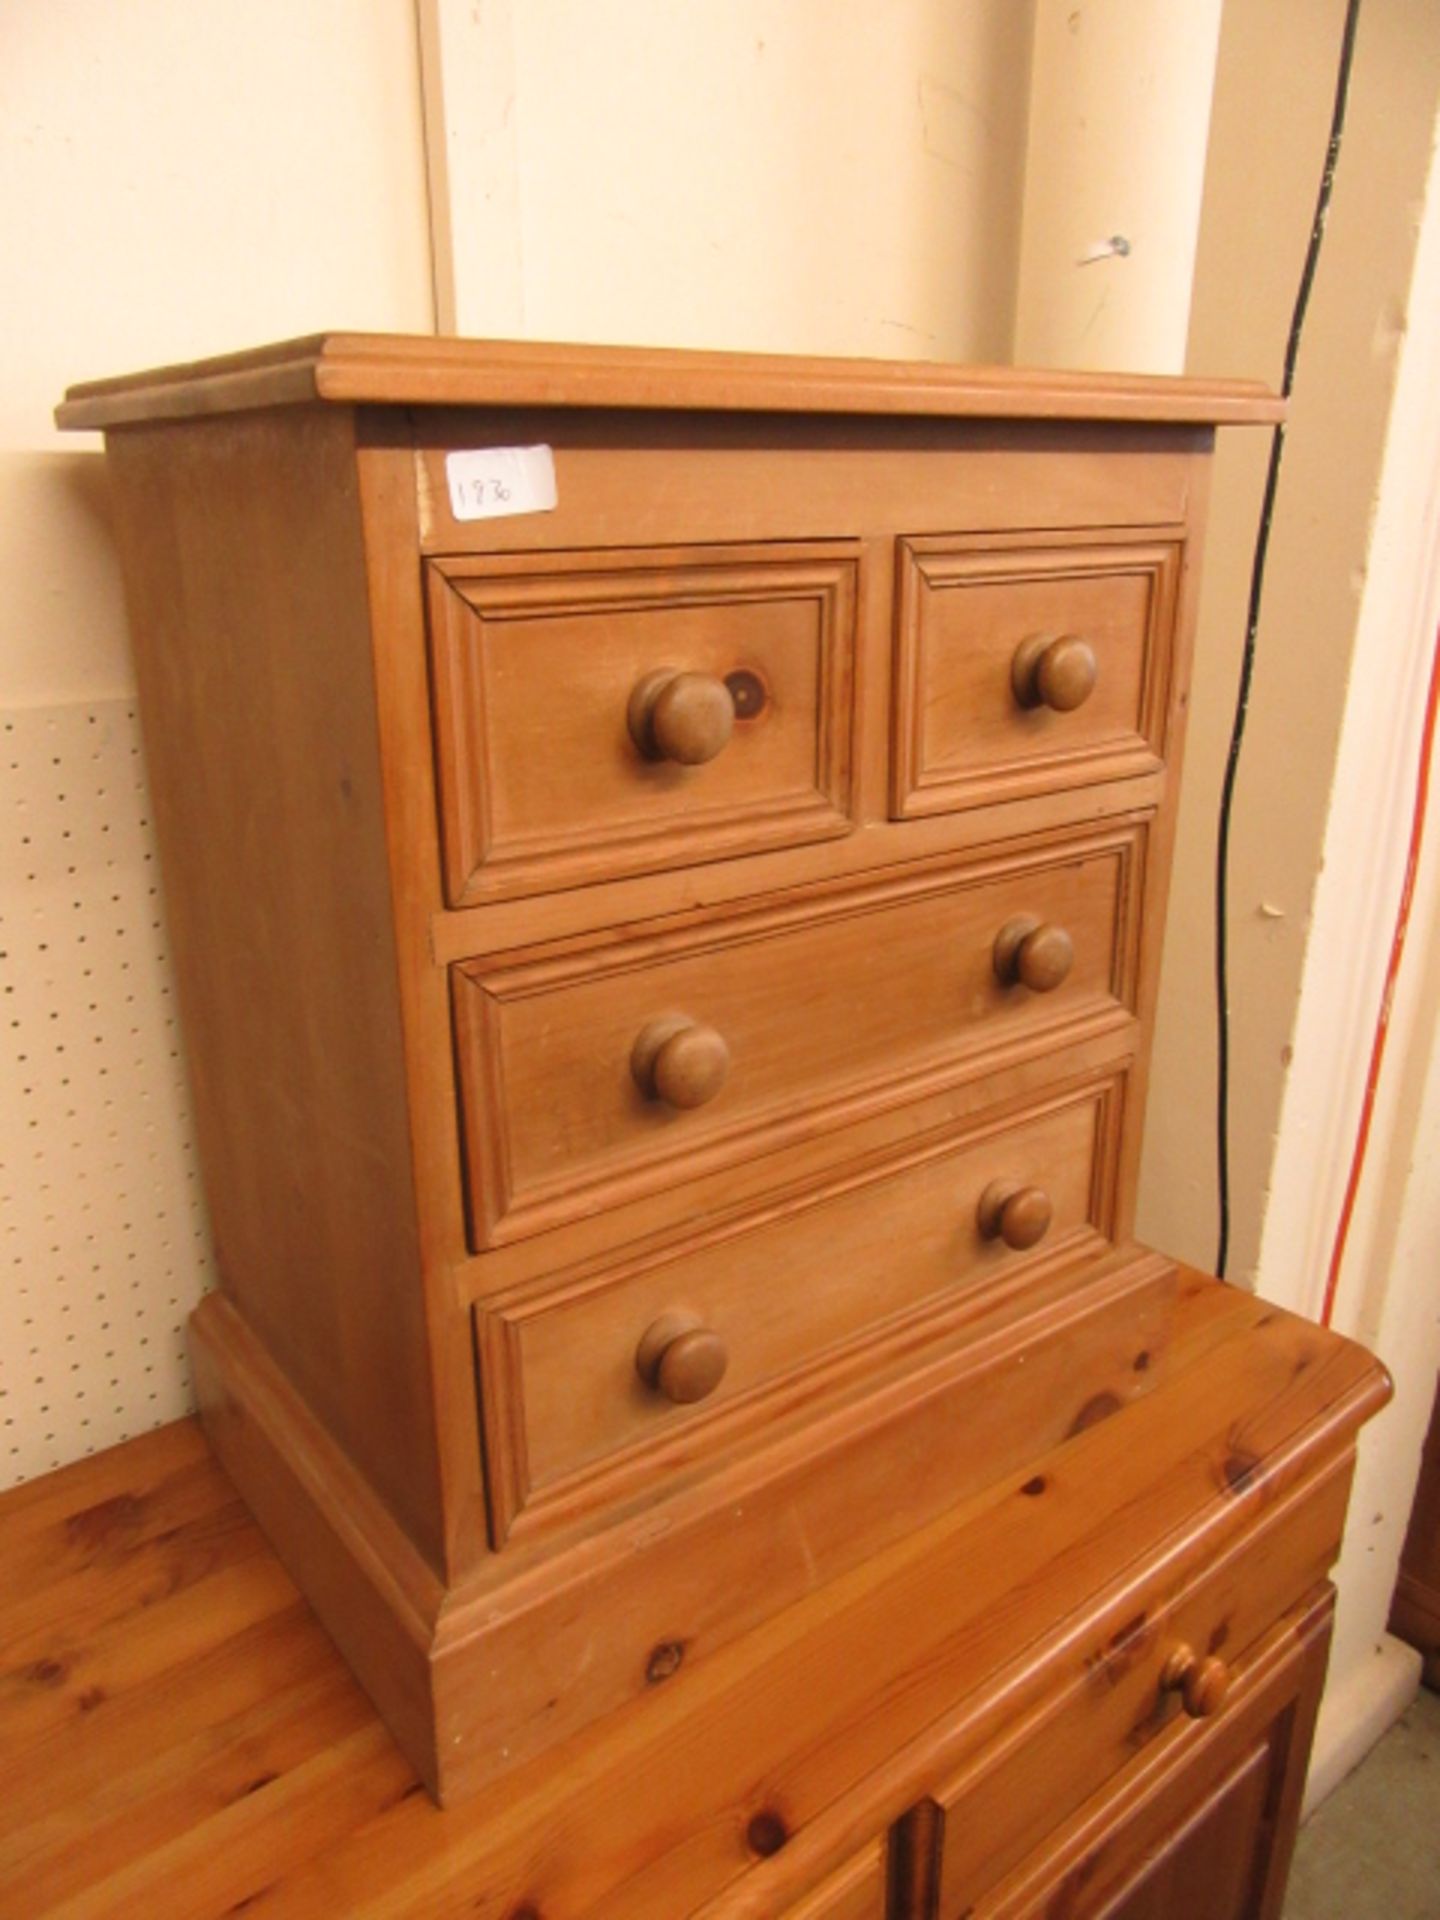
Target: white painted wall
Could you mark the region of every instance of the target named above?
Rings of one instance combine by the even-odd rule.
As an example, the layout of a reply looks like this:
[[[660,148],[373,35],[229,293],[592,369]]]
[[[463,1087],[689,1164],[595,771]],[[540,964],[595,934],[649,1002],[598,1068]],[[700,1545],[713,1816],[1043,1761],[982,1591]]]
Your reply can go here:
[[[333,327],[429,329],[433,320],[415,20],[407,0],[2,0],[0,5],[0,254],[10,269],[0,316],[0,583],[0,708],[128,690],[130,679],[117,576],[99,526],[98,467],[52,429],[50,411],[69,382]]]
[[[1002,362],[1009,357],[1023,171],[1031,6],[1023,0],[629,0],[422,0],[444,326],[464,334]]]
[[[432,303],[416,23],[406,0],[0,0],[0,255],[8,270],[0,317],[0,878],[2,1020],[0,1030],[0,1485],[184,1412],[189,1395],[178,1328],[208,1273],[208,1247],[197,1196],[132,702],[132,675],[98,443],[55,434],[50,411],[69,382],[332,327],[429,329]]]
[[[1077,4],[1077,0],[1037,0],[1013,357],[1021,365],[1174,373],[1183,371],[1222,0],[1105,0],[1105,4]]]

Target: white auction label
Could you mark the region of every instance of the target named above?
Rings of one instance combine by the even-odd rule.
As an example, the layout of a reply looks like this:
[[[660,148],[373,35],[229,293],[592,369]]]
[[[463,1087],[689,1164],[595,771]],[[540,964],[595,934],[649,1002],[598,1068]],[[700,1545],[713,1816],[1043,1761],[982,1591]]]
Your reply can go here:
[[[555,510],[558,501],[553,453],[548,444],[527,447],[506,447],[448,452],[446,459],[446,474],[453,516],[459,522]]]

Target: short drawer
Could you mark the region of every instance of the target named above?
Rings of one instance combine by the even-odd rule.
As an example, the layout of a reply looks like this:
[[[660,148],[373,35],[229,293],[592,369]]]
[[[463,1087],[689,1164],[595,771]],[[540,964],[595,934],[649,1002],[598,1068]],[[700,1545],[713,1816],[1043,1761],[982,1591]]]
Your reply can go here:
[[[981,1904],[981,1896],[1030,1856],[1086,1801],[1141,1760],[1217,1730],[1244,1699],[1248,1658],[1286,1613],[1316,1591],[1338,1549],[1351,1477],[1348,1461],[1281,1500],[1249,1536],[1179,1595],[1158,1594],[1140,1603],[1132,1617],[1080,1653],[1073,1677],[932,1797],[938,1808],[939,1920],[958,1920]]]
[[[1275,1920],[1281,1911],[1328,1649],[1334,1601],[1323,1593],[1288,1616],[1238,1667],[1226,1711],[1215,1721],[1171,1727],[1142,1761],[1118,1775],[998,1886],[975,1904],[958,1908],[943,1899],[938,1913],[952,1920],[1118,1920]]]
[[[801,1140],[825,1140],[837,1129],[964,1078],[1127,1023],[1134,1000],[1144,826],[1132,823],[1005,858],[928,867],[780,904],[673,921],[459,966],[453,973],[473,1246],[497,1245]]]
[[[919,816],[1154,771],[1165,755],[1180,548],[1178,540],[1090,534],[1046,537],[916,538],[900,542],[891,812],[897,817]]]
[[[850,829],[857,549],[851,542],[806,545],[588,552],[522,558],[448,558],[427,563],[436,737],[448,898],[452,905],[549,889],[832,837]]]
[[[528,1503],[562,1495],[573,1506],[576,1481],[628,1452],[644,1476],[660,1477],[674,1465],[666,1446],[714,1448],[718,1421],[731,1437],[774,1418],[797,1395],[811,1402],[824,1390],[816,1369],[826,1362],[846,1379],[882,1370],[893,1343],[915,1344],[918,1317],[953,1316],[970,1302],[1025,1287],[1035,1270],[1099,1250],[1109,1233],[1124,1081],[1113,1078],[1053,1095],[1043,1103],[963,1135],[914,1143],[880,1168],[834,1180],[803,1199],[693,1235],[676,1249],[634,1258],[597,1275],[565,1277],[476,1309],[480,1352],[498,1532]]]

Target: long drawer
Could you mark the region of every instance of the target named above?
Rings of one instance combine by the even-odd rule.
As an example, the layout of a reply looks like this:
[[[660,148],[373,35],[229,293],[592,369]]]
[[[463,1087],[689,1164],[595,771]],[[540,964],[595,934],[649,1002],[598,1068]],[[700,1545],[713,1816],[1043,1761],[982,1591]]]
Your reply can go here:
[[[628,1478],[656,1479],[714,1445],[717,1422],[730,1431],[772,1419],[780,1402],[817,1394],[817,1366],[883,1373],[888,1342],[914,1341],[917,1318],[954,1316],[967,1302],[1023,1288],[1038,1266],[1098,1252],[1111,1231],[1114,1166],[1123,1102],[1121,1078],[1065,1090],[962,1136],[924,1139],[861,1175],[843,1176],[820,1193],[581,1278],[566,1277],[476,1310],[499,1533],[527,1503],[561,1493],[625,1455],[641,1467]]]
[[[839,1128],[991,1068],[1128,1024],[1135,1002],[1144,823],[1125,823],[1002,857],[916,868],[779,904],[687,919],[460,965],[452,976],[469,1181],[470,1240],[477,1249],[514,1239]]]

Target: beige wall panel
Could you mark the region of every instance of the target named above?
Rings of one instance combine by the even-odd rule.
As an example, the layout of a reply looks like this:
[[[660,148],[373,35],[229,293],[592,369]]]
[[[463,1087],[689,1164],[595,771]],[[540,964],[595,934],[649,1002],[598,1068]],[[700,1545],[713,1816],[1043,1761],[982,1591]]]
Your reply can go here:
[[[1029,0],[886,0],[688,0],[682,5],[633,0],[426,1],[427,86],[435,121],[431,152],[448,329],[478,335],[987,361],[1008,361],[1023,171],[1031,12]]]
[[[6,500],[0,559],[0,708],[120,695],[132,685],[118,581],[105,524],[98,457],[87,466],[72,437],[59,455],[50,412],[66,385],[84,378],[341,326],[429,330],[432,307],[415,21],[411,0],[128,0],[47,0],[0,6],[0,257],[22,268],[0,314],[0,487]]]
[[[1074,0],[1036,0],[1022,230],[1012,357],[1020,364],[1177,373],[1183,370],[1222,0],[1107,0],[1104,5],[1077,5]]]
[[[1363,6],[1342,158],[1298,373],[1269,569],[1249,725],[1236,798],[1230,887],[1232,1040],[1232,1277],[1253,1284],[1365,573],[1416,248],[1415,209],[1423,197],[1440,90],[1440,15],[1423,0],[1370,0]],[[1220,435],[1186,764],[1159,1008],[1139,1212],[1141,1235],[1206,1268],[1215,1260],[1213,865],[1219,790],[1231,723],[1265,459],[1264,435]],[[1278,379],[1329,126],[1344,0],[1234,0],[1223,28],[1187,368],[1196,374],[1248,373]]]
[[[27,1476],[185,1411],[189,1398],[180,1326],[209,1274],[149,842],[123,605],[98,448],[55,436],[50,413],[64,386],[79,379],[335,326],[428,330],[432,308],[416,26],[410,0],[22,0],[0,7],[0,248],[14,283],[0,309],[0,723],[3,1053],[0,1333],[0,1481]]]

